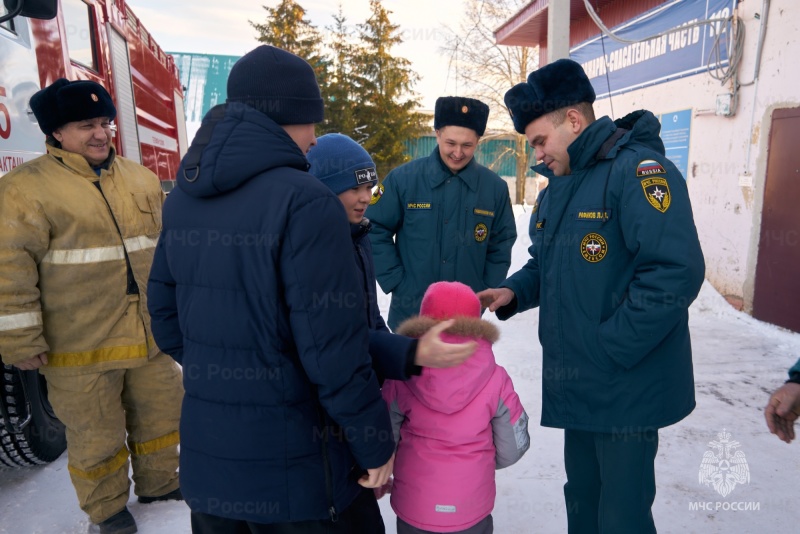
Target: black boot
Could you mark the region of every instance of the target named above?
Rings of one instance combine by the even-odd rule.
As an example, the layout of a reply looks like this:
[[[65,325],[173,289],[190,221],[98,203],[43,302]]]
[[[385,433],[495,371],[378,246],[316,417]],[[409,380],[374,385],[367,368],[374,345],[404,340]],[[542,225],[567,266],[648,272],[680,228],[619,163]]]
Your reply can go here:
[[[138,502],[142,504],[147,504],[155,502],[175,500],[173,501],[180,501],[184,500],[181,492],[180,487],[176,489],[163,495],[155,497],[147,496],[138,496]]]
[[[138,532],[135,520],[126,507],[116,514],[98,524],[100,534],[133,534]]]

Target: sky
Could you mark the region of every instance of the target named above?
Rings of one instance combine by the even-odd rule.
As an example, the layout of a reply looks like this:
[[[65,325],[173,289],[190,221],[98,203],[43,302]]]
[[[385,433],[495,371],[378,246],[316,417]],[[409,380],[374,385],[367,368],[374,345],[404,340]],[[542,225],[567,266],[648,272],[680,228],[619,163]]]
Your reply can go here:
[[[164,51],[172,52],[189,52],[226,55],[242,55],[256,46],[256,31],[248,24],[248,20],[259,22],[266,21],[266,12],[262,6],[276,7],[278,0],[228,0],[221,2],[186,0],[126,0],[128,4]],[[437,96],[458,94],[454,75],[447,76],[450,59],[439,52],[444,43],[445,25],[457,31],[465,0],[383,0],[382,5],[391,12],[390,20],[399,26],[405,42],[393,50],[393,54],[408,59],[421,78],[415,88],[422,101],[423,109],[433,109]],[[332,27],[340,4],[339,0],[299,0],[299,4],[307,10],[307,18],[318,28]],[[349,26],[365,22],[369,14],[369,0],[347,0],[342,2]]]
[[[787,370],[800,355],[800,335],[756,320],[734,309],[706,282],[689,311],[696,385],[697,407],[684,421],[660,431],[656,470],[657,493],[653,513],[659,534],[739,534],[797,532],[798,515],[797,490],[800,473],[800,440],[787,445],[768,432],[762,413],[770,394],[785,381]],[[541,348],[537,340],[538,310],[530,310],[502,323],[488,313],[484,318],[499,325],[500,339],[493,348],[498,362],[506,368],[530,418],[531,448],[518,464],[497,472],[497,496],[493,515],[497,534],[566,534],[566,517],[562,489],[565,479],[563,464],[563,431],[538,425],[541,408]],[[67,473],[66,454],[48,466],[0,472],[0,533],[17,534],[53,533],[68,534],[86,533],[89,522],[79,507]],[[727,496],[700,481],[700,467],[709,446],[722,432],[730,433],[729,441],[737,441],[748,466],[750,482],[736,485]],[[139,505],[133,496],[128,506],[143,534],[181,534],[190,532],[189,512],[184,503],[174,502]],[[520,237],[512,250],[512,274],[527,261],[529,214],[520,214],[516,222]],[[380,503],[388,534],[396,534],[395,519],[387,496]],[[382,295],[379,303],[385,316],[390,299]]]

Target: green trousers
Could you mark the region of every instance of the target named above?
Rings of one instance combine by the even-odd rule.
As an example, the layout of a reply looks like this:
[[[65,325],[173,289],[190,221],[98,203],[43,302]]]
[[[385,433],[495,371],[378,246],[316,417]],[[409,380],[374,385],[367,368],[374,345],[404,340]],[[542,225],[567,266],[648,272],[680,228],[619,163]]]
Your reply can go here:
[[[639,432],[622,432],[611,434],[571,430],[565,430],[565,464],[567,479],[564,489],[567,512],[569,534],[656,534],[651,509],[656,492],[654,468],[654,462],[658,446],[658,429],[650,429]]]

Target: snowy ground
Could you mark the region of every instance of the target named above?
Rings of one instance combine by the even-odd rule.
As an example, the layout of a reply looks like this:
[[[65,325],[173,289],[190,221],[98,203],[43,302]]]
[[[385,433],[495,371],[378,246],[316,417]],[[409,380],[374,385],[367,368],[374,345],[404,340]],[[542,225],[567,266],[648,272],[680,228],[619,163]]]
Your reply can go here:
[[[698,408],[682,422],[661,431],[657,466],[658,493],[653,511],[660,534],[716,533],[743,534],[797,531],[800,515],[797,490],[800,473],[800,442],[786,445],[768,432],[762,415],[769,393],[785,381],[786,371],[800,355],[800,336],[760,322],[733,310],[707,283],[690,310]],[[517,465],[497,473],[498,493],[494,515],[497,534],[566,533],[566,520],[562,490],[565,479],[562,457],[563,431],[540,427],[541,350],[536,335],[539,312],[533,310],[500,324],[501,338],[494,350],[500,363],[507,368],[531,420],[531,449]],[[0,471],[0,532],[14,534],[86,532],[89,522],[78,506],[70,483],[65,456],[48,466],[18,471]],[[713,487],[700,484],[698,474],[705,451],[724,429],[740,444],[750,470],[750,480],[723,497]],[[181,503],[159,503],[143,506],[131,499],[129,505],[142,533],[172,534],[190,532],[188,508]],[[527,260],[527,216],[519,218],[519,239],[514,250],[512,273]],[[394,517],[386,497],[381,502],[388,534],[395,534]],[[381,307],[388,308],[388,298],[383,298]]]

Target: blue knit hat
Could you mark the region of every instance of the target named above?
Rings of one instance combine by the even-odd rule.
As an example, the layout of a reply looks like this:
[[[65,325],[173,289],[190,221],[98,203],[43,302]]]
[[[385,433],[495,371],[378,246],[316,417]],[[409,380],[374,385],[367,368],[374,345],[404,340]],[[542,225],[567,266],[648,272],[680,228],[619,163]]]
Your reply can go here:
[[[571,59],[560,59],[530,73],[526,82],[519,83],[506,92],[504,100],[512,119],[516,131],[523,134],[529,123],[550,112],[580,103],[593,103],[596,98],[595,91],[581,65]]]
[[[310,166],[309,172],[320,180],[337,195],[345,191],[368,183],[374,186],[378,179],[375,164],[367,151],[348,136],[337,133],[322,135],[317,140],[317,144],[311,148],[307,155]]]

